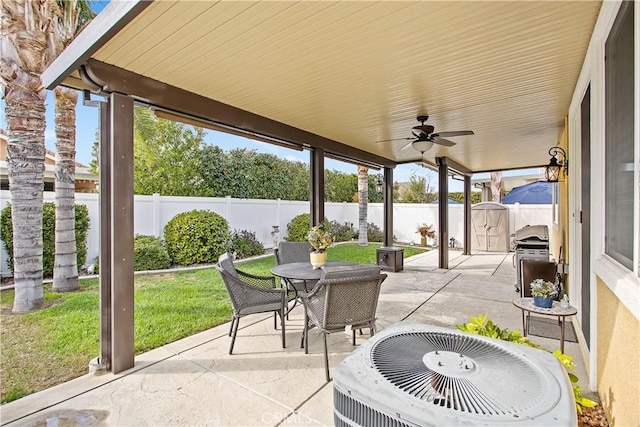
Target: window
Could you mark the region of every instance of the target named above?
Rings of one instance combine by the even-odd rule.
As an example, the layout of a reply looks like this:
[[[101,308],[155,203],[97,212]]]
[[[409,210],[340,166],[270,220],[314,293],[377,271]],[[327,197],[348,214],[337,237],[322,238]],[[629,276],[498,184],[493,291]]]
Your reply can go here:
[[[623,2],[605,45],[605,88],[606,92],[605,109],[606,130],[605,149],[605,253],[628,269],[633,270],[633,253],[635,229],[634,220],[634,119],[636,115],[634,108],[634,2]]]

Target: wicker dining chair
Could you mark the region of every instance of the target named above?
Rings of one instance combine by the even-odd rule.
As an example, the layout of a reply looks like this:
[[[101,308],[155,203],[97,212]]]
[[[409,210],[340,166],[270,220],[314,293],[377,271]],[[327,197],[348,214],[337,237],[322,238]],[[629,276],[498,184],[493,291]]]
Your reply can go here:
[[[326,271],[311,292],[304,294],[299,294],[305,309],[305,317],[303,335],[303,346],[308,354],[308,343],[309,329],[315,326],[320,330],[323,336],[326,379],[330,381],[327,340],[327,334],[344,331],[346,326],[352,326],[352,343],[355,347],[356,341],[355,330],[361,328],[369,328],[372,337],[376,330],[375,317],[381,284],[388,275],[380,273],[379,267],[371,267],[359,269],[342,269],[332,272]]]
[[[229,334],[232,338],[229,351],[232,355],[240,318],[247,315],[259,313],[274,312],[274,328],[277,329],[277,322],[276,313],[280,316],[281,322],[282,348],[286,348],[285,337],[285,326],[284,317],[286,312],[287,302],[286,291],[275,286],[275,278],[271,276],[257,276],[242,271],[235,268],[231,254],[223,254],[219,258],[216,268],[220,273],[227,289],[232,303],[233,311]]]
[[[278,265],[297,262],[310,262],[309,255],[312,249],[311,245],[307,242],[279,242],[278,247],[274,251],[276,261]],[[299,292],[307,292],[313,288],[317,281],[308,281],[282,278],[288,293],[288,299],[297,302]],[[295,304],[289,309],[292,310],[295,306]]]
[[[297,262],[310,262],[310,257],[309,255],[312,249],[311,245],[307,242],[280,242],[275,250],[274,250],[276,261],[278,265]],[[286,280],[291,289],[295,289],[297,291],[303,291],[310,290],[316,282],[310,283],[298,280]]]

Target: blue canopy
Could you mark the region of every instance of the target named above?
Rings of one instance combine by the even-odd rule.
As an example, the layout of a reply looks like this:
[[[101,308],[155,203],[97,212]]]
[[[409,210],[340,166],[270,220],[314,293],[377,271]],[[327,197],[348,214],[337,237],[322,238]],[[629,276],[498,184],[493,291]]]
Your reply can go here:
[[[512,204],[516,203],[525,204],[552,204],[552,194],[553,188],[552,183],[544,181],[538,181],[513,188],[507,195],[503,197],[502,202],[504,204]]]

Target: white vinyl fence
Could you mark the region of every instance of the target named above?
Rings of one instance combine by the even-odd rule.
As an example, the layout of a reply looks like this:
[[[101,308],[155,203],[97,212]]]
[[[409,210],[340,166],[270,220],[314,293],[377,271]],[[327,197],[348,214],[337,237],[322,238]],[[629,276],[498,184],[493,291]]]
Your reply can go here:
[[[164,227],[169,220],[179,213],[195,210],[209,210],[217,213],[227,219],[231,230],[248,230],[256,233],[256,237],[268,248],[273,246],[272,226],[279,226],[279,239],[286,237],[286,227],[293,217],[310,211],[310,204],[306,201],[297,201],[221,198],[160,196],[156,194],[152,196],[134,196],[134,229],[136,234],[162,236]],[[419,243],[420,239],[417,229],[420,223],[433,224],[438,234],[438,204],[401,204],[394,204],[394,236],[399,242]],[[517,205],[508,205],[510,233],[526,225],[539,224],[552,225],[552,205]],[[89,210],[90,226],[88,233],[88,245],[87,264],[91,264],[99,252],[99,203],[98,194],[76,193],[76,203],[85,204]],[[325,215],[328,220],[358,225],[358,203],[325,203]],[[463,204],[458,205],[449,205],[449,236],[455,238],[459,246],[463,240]],[[383,204],[371,202],[368,206],[368,221],[383,229]],[[3,277],[12,275],[6,264],[7,255],[2,244],[0,251],[0,275]],[[10,192],[4,189],[0,194],[0,210],[10,202]],[[44,202],[53,202],[55,197],[54,192],[44,192]]]

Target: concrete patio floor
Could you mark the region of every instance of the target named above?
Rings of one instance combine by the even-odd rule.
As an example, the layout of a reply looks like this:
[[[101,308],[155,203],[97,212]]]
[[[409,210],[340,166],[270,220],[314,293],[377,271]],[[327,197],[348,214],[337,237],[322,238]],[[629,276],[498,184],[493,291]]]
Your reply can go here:
[[[117,375],[101,372],[91,373],[61,385],[1,406],[0,421],[4,425],[37,426],[89,426],[94,425],[127,426],[196,425],[263,426],[310,426],[333,425],[332,383],[325,381],[322,340],[315,330],[311,331],[309,355],[299,348],[304,312],[297,306],[286,323],[287,349],[280,348],[279,330],[274,330],[272,315],[258,315],[242,318],[233,355],[229,355],[228,323],[137,356],[135,368]],[[486,314],[500,327],[521,330],[521,312],[511,304],[515,296],[515,270],[512,265],[512,254],[482,252],[467,257],[458,252],[450,252],[450,270],[437,269],[437,250],[405,260],[404,272],[390,273],[383,284],[378,309],[378,330],[403,320],[454,328],[456,324],[468,322],[471,316]],[[330,365],[332,369],[354,350],[347,334],[337,333],[329,336]],[[579,378],[586,381],[586,374],[577,343],[565,342],[565,352],[574,357]],[[532,336],[531,340],[550,350],[559,349],[559,341]],[[358,346],[369,337],[365,329],[365,334],[357,337]]]

